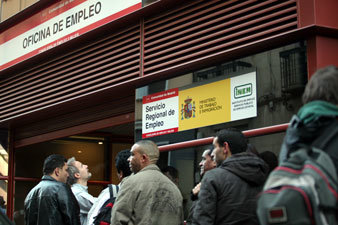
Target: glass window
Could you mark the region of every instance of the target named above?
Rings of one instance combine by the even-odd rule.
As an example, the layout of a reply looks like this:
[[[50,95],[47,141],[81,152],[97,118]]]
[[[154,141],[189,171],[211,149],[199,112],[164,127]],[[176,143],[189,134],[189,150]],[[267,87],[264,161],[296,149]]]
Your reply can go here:
[[[26,177],[41,178],[43,174],[42,171],[44,159],[51,154],[60,154],[67,158],[73,157],[73,156],[84,164],[88,165],[89,169],[92,173],[92,180],[103,180],[108,179],[110,171],[106,171],[106,167],[101,163],[106,161],[104,156],[105,152],[105,148],[104,139],[95,139],[87,137],[74,136],[68,138],[55,140],[24,147],[17,149],[15,154],[16,160],[15,177]]]
[[[16,149],[15,154],[16,161],[15,168],[15,183],[14,212],[13,217],[16,225],[24,225],[23,208],[24,210],[24,201],[29,191],[41,180],[44,159],[51,154],[61,154],[67,158],[74,157],[79,161],[87,165],[92,176],[88,183],[88,192],[96,198],[106,186],[107,182],[115,184],[119,183],[115,166],[115,157],[118,152],[125,149],[130,149],[132,144],[128,143],[130,138],[126,142],[122,137],[113,135],[116,128],[111,127],[106,129],[96,131],[89,136],[84,135],[72,136],[65,138],[32,145]],[[120,134],[123,134],[129,130],[133,131],[132,123],[124,129],[119,130]],[[122,136],[125,138],[128,136]]]
[[[6,130],[2,130],[1,128],[0,133],[0,176],[8,176],[8,131]]]
[[[7,193],[8,181],[6,180],[1,180],[0,178],[0,206],[1,210],[4,214],[6,213],[7,199]]]
[[[159,81],[140,88],[136,90],[137,95],[135,107],[135,137],[136,141],[142,139],[142,97],[162,91],[177,88],[179,91],[217,81],[239,76],[254,71],[256,72],[257,98],[257,116],[252,118],[243,119],[226,123],[216,124],[189,130],[148,138],[154,141],[159,145],[177,143],[201,138],[214,136],[218,130],[230,127],[234,127],[242,131],[286,123],[289,121],[293,114],[297,112],[301,105],[301,95],[304,89],[307,79],[306,42],[299,42],[271,50],[226,62],[176,77],[171,79]],[[180,186],[182,192],[186,201],[189,197],[189,194],[195,183],[199,181],[199,164],[202,153],[206,146],[201,146],[195,149],[186,149],[169,153],[167,164],[175,167],[179,170],[179,174],[184,174]],[[253,138],[248,139],[256,148],[260,152],[268,150],[274,152],[277,156],[285,133]]]
[[[7,198],[7,193],[8,179],[4,178],[4,177],[8,176],[8,130],[4,129],[5,130],[1,129],[0,132],[0,193],[1,203],[0,208],[1,206],[1,211],[6,212]]]
[[[14,202],[13,221],[14,221],[16,225],[24,225],[24,201],[26,197],[29,192],[38,182],[38,180],[34,181],[15,181],[15,191]]]
[[[301,105],[301,95],[304,89],[307,79],[306,47],[304,42],[299,42],[264,52],[223,63],[187,74],[182,75],[168,80],[159,81],[137,89],[136,91],[135,128],[135,139],[139,141],[142,137],[142,97],[162,91],[175,88],[181,90],[202,85],[208,83],[241,75],[251,71],[256,71],[257,91],[257,117],[246,119],[208,126],[152,138],[152,139],[160,144],[169,144],[197,138],[208,137],[214,135],[216,131],[228,127],[236,127],[242,130],[246,130],[286,123],[290,120],[291,116],[296,113]]]

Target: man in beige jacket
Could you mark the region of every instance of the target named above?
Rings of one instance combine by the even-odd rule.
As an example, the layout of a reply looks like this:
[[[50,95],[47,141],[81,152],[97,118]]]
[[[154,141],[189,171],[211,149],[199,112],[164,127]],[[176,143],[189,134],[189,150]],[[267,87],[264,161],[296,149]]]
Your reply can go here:
[[[183,200],[180,192],[176,185],[167,177],[161,173],[160,169],[155,165],[159,157],[159,151],[157,146],[154,142],[147,140],[141,140],[133,145],[131,151],[131,155],[128,160],[131,169],[134,174],[129,177],[122,185],[122,186],[112,210],[111,224],[118,225],[126,224],[127,225],[178,225],[183,224]]]

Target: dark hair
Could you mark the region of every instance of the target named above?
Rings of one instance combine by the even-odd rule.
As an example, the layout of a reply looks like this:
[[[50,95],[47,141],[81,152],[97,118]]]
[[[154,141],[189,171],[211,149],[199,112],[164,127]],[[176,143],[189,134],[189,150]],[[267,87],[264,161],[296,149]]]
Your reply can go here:
[[[61,155],[57,154],[52,154],[45,159],[43,167],[43,173],[44,175],[48,175],[52,174],[55,169],[58,168],[63,168],[63,167],[67,161],[65,157]]]
[[[162,168],[161,172],[165,174],[166,173],[168,172],[172,179],[178,179],[179,177],[178,171],[175,167],[171,166],[167,166],[163,168]]]
[[[249,152],[255,154],[255,155],[259,156],[259,153],[254,145],[250,143],[247,144],[247,148],[246,152]]]
[[[216,136],[217,136],[217,141],[219,145],[223,147],[224,146],[224,142],[227,142],[229,146],[230,150],[232,154],[236,154],[238,153],[245,152],[247,148],[247,141],[242,132],[237,129],[233,128],[227,128],[229,129],[225,129],[218,132]]]
[[[0,207],[6,206],[5,205],[5,201],[3,197],[4,196],[0,196]]]
[[[308,103],[312,101],[319,100],[325,101],[333,104],[338,105],[338,68],[334,66],[327,66],[327,67],[317,70],[313,75],[306,86],[302,99],[303,103],[304,104]]]
[[[211,156],[211,155],[213,151],[213,146],[211,145],[207,145],[209,146],[206,146],[205,150],[209,150],[207,154],[207,155]]]
[[[115,159],[115,165],[117,169],[118,172],[122,171],[123,173],[123,177],[126,177],[130,175],[131,173],[131,171],[129,165],[128,158],[129,158],[131,154],[129,149],[119,151]]]
[[[269,173],[278,166],[278,159],[275,153],[270,151],[265,151],[261,153],[260,152],[259,157],[262,158],[269,167]]]

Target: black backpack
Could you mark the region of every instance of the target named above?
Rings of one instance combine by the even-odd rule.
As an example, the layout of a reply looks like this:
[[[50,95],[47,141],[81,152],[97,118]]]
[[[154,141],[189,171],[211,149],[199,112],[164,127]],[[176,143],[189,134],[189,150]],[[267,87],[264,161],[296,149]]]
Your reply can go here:
[[[94,225],[109,225],[111,222],[111,214],[112,208],[115,202],[117,196],[114,196],[113,191],[113,187],[110,183],[108,186],[109,187],[110,197],[102,206],[99,211],[99,212],[95,218],[94,216]],[[117,194],[119,190],[119,186],[118,185],[114,185],[116,188],[116,192]]]

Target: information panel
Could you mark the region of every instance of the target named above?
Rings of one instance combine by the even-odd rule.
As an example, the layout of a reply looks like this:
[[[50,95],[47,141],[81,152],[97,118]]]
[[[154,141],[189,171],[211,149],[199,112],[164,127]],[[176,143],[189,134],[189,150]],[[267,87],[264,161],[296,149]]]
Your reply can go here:
[[[166,91],[143,97],[142,122],[142,137],[146,138],[186,130],[223,123],[257,116],[256,81],[256,72],[252,72],[246,74],[223,80],[218,81],[192,88],[179,91],[179,89],[173,89]]]
[[[170,90],[143,97],[142,114],[142,138],[147,138],[155,136],[177,132],[178,130],[178,89],[172,89]]]

